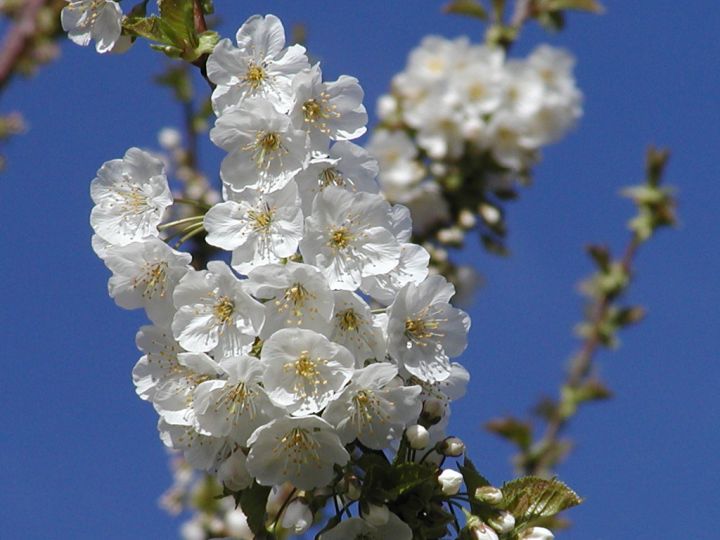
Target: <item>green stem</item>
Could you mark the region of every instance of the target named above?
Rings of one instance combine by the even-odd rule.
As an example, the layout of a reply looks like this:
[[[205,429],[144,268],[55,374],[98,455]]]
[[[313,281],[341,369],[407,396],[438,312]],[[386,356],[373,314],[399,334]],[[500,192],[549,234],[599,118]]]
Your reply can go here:
[[[189,217],[162,224],[158,226],[158,230],[162,231],[179,225],[183,225],[187,223],[202,221],[204,218],[203,214]]]
[[[201,222],[199,225],[193,228],[190,228],[189,232],[182,237],[177,242],[174,247],[177,248],[185,242],[191,238],[204,231],[204,226]]]
[[[194,206],[198,208],[206,210],[210,209],[210,205],[196,200],[181,197],[174,199],[174,203],[185,204]]]

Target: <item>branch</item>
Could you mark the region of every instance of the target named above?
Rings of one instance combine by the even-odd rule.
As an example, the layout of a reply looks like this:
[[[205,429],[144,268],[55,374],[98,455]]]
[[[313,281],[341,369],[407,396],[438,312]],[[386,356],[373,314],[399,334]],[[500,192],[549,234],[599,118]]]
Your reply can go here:
[[[45,5],[46,0],[26,0],[22,13],[19,19],[8,31],[2,45],[0,52],[0,93],[11,79],[18,64],[27,50],[37,28],[38,16],[39,11]],[[48,4],[53,0],[47,0]]]

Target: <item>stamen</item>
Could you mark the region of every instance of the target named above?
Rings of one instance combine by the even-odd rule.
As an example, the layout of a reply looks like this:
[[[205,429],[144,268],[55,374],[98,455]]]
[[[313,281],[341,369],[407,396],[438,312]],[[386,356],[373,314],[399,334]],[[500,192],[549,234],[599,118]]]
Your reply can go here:
[[[234,310],[234,304],[228,297],[224,296],[219,298],[217,302],[213,307],[213,312],[216,318],[221,324],[225,324],[231,321],[233,316]]]

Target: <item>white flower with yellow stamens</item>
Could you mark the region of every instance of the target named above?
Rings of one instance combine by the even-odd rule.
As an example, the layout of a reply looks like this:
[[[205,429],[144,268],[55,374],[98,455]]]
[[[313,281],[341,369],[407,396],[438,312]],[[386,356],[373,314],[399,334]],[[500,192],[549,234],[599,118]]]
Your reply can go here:
[[[323,414],[323,418],[335,427],[342,442],[346,444],[356,439],[366,446],[373,449],[383,449],[389,447],[392,441],[399,439],[407,425],[417,422],[422,404],[418,397],[421,391],[420,386],[401,386],[393,383],[398,374],[397,366],[387,363],[375,363],[356,371],[351,382],[339,396],[329,404]]]
[[[210,55],[207,62],[208,78],[217,85],[212,96],[213,109],[217,115],[249,98],[258,96],[268,100],[281,112],[287,112],[291,106],[292,98],[291,82],[295,75],[310,66],[303,46],[295,45],[285,48],[285,32],[281,22],[275,15],[253,15],[239,29],[236,35],[237,47],[228,39],[221,40]]]
[[[377,193],[380,189],[375,179],[379,170],[377,162],[365,149],[349,141],[340,141],[333,144],[327,156],[317,157],[311,160],[306,168],[295,176],[299,189],[304,215],[310,215],[313,201],[317,193],[330,186],[335,186],[353,192],[362,192]]]
[[[241,273],[247,274],[254,268],[261,265],[277,262],[296,253],[303,228],[303,215],[300,207],[297,186],[293,180],[282,189],[266,194],[249,188],[239,192],[229,189],[225,189],[227,201],[213,206],[204,217],[204,225],[208,233],[206,241],[210,244],[232,252],[232,267]]]
[[[430,258],[429,252],[417,244],[405,243],[400,246],[400,258],[397,266],[389,272],[384,274],[363,278],[361,286],[363,291],[382,304],[388,304],[392,303],[400,289],[409,283],[419,284],[427,277]]]
[[[205,352],[214,351],[215,357],[235,356],[246,352],[260,331],[264,320],[264,307],[247,293],[245,283],[239,280],[224,262],[212,261],[207,264],[208,270],[190,272],[184,276],[176,287],[173,297],[177,310],[172,323],[173,335],[185,349],[195,352]]]
[[[249,437],[255,429],[284,414],[272,405],[265,392],[259,384],[263,371],[263,364],[256,358],[245,355],[225,359],[220,363],[226,377],[221,380],[209,380],[198,385],[193,394],[193,404],[195,427],[198,432],[216,437],[228,437],[242,446],[245,446]]]
[[[125,246],[111,246],[107,248],[104,259],[105,264],[114,273],[108,283],[108,290],[110,295],[120,307],[127,309],[145,308],[149,318],[157,324],[170,324],[174,314],[173,291],[180,279],[191,269],[190,264],[192,258],[190,254],[176,251],[157,238],[151,238],[143,242],[132,243]]]
[[[450,376],[451,367],[449,359],[462,353],[467,346],[467,335],[470,325],[470,319],[464,311],[452,307],[448,302],[454,293],[454,287],[441,276],[432,275],[419,284],[409,284],[399,291],[395,300],[388,308],[388,352],[404,369],[421,380],[431,382],[442,381]]]
[[[348,291],[334,291],[334,298],[335,307],[332,322],[332,330],[329,336],[332,341],[346,347],[353,355],[355,359],[355,366],[359,368],[364,366],[366,360],[373,359],[380,361],[385,360],[386,348],[386,341],[381,323],[371,312],[370,308],[364,300],[355,293]]]
[[[319,412],[327,406],[350,380],[353,374],[354,358],[346,348],[332,342],[322,335],[310,330],[300,329],[284,329],[276,332],[263,344],[261,359],[265,366],[263,377],[263,385],[273,403],[295,417]]]
[[[216,438],[200,434],[191,426],[170,424],[161,417],[157,426],[161,440],[167,447],[175,450],[182,451],[185,459],[192,467],[216,474],[218,470],[233,452],[236,446],[234,442],[226,438]]]
[[[280,418],[256,430],[248,442],[250,449],[247,460],[247,469],[259,484],[269,486],[289,482],[298,489],[308,490],[317,487],[327,485],[333,477],[335,465],[345,465],[349,459],[349,455],[332,426],[317,416],[294,418]]]
[[[327,150],[329,140],[350,140],[360,137],[366,132],[367,114],[363,102],[364,93],[356,78],[343,75],[333,82],[323,82],[319,63],[296,75],[293,81],[293,95],[294,103],[290,115],[295,126],[304,129],[309,134],[313,149],[321,151]]]
[[[330,330],[330,323],[333,313],[334,300],[332,292],[323,274],[313,266],[299,263],[289,262],[285,264],[276,264],[261,266],[250,272],[247,283],[248,289],[256,298],[264,302],[266,318],[260,337],[266,339],[279,330],[285,328],[305,328],[327,335]]]
[[[121,35],[121,22],[123,15],[121,7],[117,2],[110,0],[66,0],[69,4],[61,11],[61,21],[62,27],[68,34],[68,38],[75,43],[82,46],[88,46],[92,38],[95,42],[97,53],[105,53],[113,49]]]
[[[144,400],[153,401],[155,394],[162,391],[165,382],[171,377],[172,373],[178,373],[182,369],[178,363],[177,354],[184,351],[173,337],[170,329],[164,327],[147,325],[140,328],[136,336],[136,347],[145,354],[136,364],[132,372],[132,376],[138,396]]]
[[[135,367],[133,374],[136,383],[143,382],[147,383],[147,378],[150,377],[155,380],[155,385],[148,395],[157,412],[168,424],[188,426],[194,425],[194,412],[192,406],[194,390],[203,382],[221,377],[225,375],[219,364],[206,354],[181,352],[173,356],[160,356],[156,354],[150,354],[143,356]]]
[[[251,188],[267,193],[281,189],[288,184],[295,174],[302,169],[306,158],[306,133],[292,126],[289,117],[278,112],[271,103],[260,98],[252,98],[226,111],[216,122],[215,126],[210,132],[210,137],[213,143],[230,153],[223,160],[221,166],[221,178],[234,189],[239,191],[247,188]]]
[[[391,270],[399,263],[400,246],[393,232],[392,212],[388,203],[379,195],[364,193],[354,194],[336,187],[328,187],[316,196],[312,213],[305,221],[305,235],[300,244],[300,250],[305,261],[320,268],[333,289],[354,290],[358,288],[363,277],[382,274]]]
[[[149,154],[137,148],[130,148],[122,159],[111,160],[103,164],[91,184],[91,196],[96,206],[92,210],[90,222],[97,235],[108,243],[116,245],[125,245],[159,235],[157,228],[166,210],[173,202],[162,162]]]

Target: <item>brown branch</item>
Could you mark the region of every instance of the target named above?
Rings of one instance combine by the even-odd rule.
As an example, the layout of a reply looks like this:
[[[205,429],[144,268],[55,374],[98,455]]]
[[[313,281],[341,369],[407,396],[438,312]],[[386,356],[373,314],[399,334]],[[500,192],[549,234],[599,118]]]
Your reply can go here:
[[[8,31],[0,49],[0,91],[2,91],[12,78],[18,65],[26,51],[37,29],[38,17],[39,11],[46,3],[48,4],[53,0],[26,0],[22,13],[19,19]]]
[[[208,29],[204,14],[200,0],[193,0],[193,18],[195,29],[198,34],[202,33],[208,30]],[[211,81],[209,79],[207,73],[207,60],[209,56],[208,54],[204,54],[192,63],[192,64],[199,68],[202,76],[207,82],[211,89],[214,90],[216,85]]]

